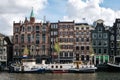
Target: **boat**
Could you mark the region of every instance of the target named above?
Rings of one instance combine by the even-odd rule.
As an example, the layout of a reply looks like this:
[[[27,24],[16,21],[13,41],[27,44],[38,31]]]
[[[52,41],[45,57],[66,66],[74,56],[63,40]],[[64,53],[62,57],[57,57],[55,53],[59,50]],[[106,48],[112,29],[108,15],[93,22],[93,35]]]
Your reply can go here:
[[[28,72],[33,73],[31,72],[40,73],[82,73],[80,72],[89,73],[87,72],[91,73],[89,72],[95,72],[96,68],[94,65],[90,65],[80,64],[83,62],[80,61],[79,63],[79,61],[71,63],[67,63],[63,64],[59,63],[55,63],[45,64],[45,60],[43,60],[41,64],[36,64],[36,60],[34,59],[23,59],[21,64],[12,64],[10,68],[10,72],[13,72],[22,73],[20,72],[25,73],[30,73]]]
[[[74,63],[75,67],[70,69],[69,71],[72,73],[94,73],[97,68],[97,66],[96,68],[94,64],[83,64],[82,61],[75,61]]]
[[[97,69],[93,64],[89,64],[88,66],[88,64],[86,65],[81,62],[83,61],[76,61],[72,63],[60,64],[56,63],[58,64],[54,63],[56,64],[47,64],[47,67],[45,68],[46,72],[55,73],[91,73],[95,72],[96,68]]]
[[[32,73],[33,72],[38,73],[36,72],[40,73],[44,73],[45,72],[45,68],[44,64],[36,64],[36,60],[34,59],[22,59],[22,63],[14,63],[10,65],[9,72],[22,73]]]
[[[107,71],[114,72],[120,72],[120,63],[107,63]]]

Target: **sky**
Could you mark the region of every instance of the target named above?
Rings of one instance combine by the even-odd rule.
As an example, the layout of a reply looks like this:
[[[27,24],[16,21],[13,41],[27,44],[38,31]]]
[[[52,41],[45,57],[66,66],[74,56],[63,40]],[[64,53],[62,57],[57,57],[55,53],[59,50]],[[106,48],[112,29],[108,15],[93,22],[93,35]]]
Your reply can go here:
[[[106,26],[112,26],[115,21],[116,18],[120,18],[120,5],[119,7],[120,0],[2,0],[0,4],[0,33],[2,33],[8,35],[13,35],[13,21],[17,22],[16,23],[20,21],[24,21],[26,16],[29,20],[30,16],[30,13],[33,6],[34,11],[35,19],[36,17],[36,22],[40,22],[44,20],[44,16],[46,16],[46,21],[54,22],[58,22],[58,20],[63,21],[71,21],[75,20],[76,23],[82,23],[86,22],[91,25],[93,24],[93,22],[99,19],[103,19]]]

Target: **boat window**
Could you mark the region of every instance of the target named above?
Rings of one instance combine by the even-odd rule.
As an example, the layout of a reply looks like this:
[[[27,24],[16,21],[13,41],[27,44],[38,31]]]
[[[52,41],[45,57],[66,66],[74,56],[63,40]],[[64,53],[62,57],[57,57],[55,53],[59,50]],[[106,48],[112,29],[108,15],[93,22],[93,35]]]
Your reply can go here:
[[[62,68],[62,66],[59,67]]]
[[[58,66],[55,67],[58,68]]]
[[[51,66],[51,68],[54,68],[54,66]]]

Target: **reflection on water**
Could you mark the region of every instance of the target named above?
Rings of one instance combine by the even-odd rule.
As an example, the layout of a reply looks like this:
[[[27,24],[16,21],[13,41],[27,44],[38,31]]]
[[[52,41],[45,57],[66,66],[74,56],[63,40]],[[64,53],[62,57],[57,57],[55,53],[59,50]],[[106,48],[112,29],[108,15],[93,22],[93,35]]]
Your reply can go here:
[[[113,73],[101,72],[98,72],[94,73],[86,73],[88,74],[84,73],[81,73],[77,74],[79,73],[75,74],[68,73],[60,74],[53,74],[49,73],[41,74],[34,74],[28,73],[30,74],[26,73],[22,74],[23,73],[16,73],[18,74],[14,73],[0,73],[0,80],[120,80],[120,73]]]

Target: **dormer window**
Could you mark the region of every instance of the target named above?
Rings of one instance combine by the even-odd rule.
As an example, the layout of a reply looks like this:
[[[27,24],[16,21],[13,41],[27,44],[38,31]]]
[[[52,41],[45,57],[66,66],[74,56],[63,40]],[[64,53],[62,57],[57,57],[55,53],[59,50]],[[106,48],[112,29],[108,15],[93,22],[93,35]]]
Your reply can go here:
[[[98,28],[98,31],[101,32],[102,30],[102,28]]]

